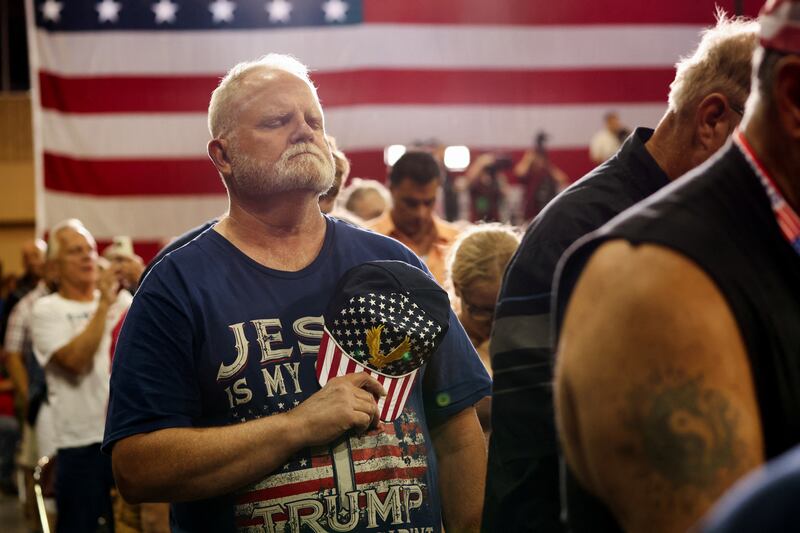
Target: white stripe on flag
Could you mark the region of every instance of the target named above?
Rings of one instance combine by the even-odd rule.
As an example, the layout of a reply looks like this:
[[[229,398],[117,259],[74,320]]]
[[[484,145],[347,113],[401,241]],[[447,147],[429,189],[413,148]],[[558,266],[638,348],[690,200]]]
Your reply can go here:
[[[337,369],[332,369],[331,376],[337,376],[346,375],[348,366],[350,363],[351,359],[343,353],[340,359],[339,364]]]
[[[105,240],[118,235],[129,235],[138,240],[158,240],[166,236],[176,236],[213,218],[218,217],[227,210],[227,197],[223,195],[123,197],[98,197],[48,191],[44,196],[43,203],[49,224],[53,224],[63,219],[76,217],[80,218],[96,239]]]
[[[338,346],[333,341],[326,332],[324,336],[327,341],[325,354],[318,354],[318,358],[322,355],[323,359],[323,363],[321,371],[318,374],[320,385],[324,386],[330,378],[331,363]]]
[[[389,415],[395,418],[399,415],[401,410],[405,404],[412,388],[413,388],[414,384],[414,378],[416,377],[416,373],[412,376],[410,376],[410,381],[402,383],[405,387],[402,397],[397,404],[393,408],[393,412]]]
[[[690,52],[699,40],[700,27],[691,25],[585,25],[509,26],[381,24],[333,28],[299,28],[295,29],[157,32],[138,31],[53,33],[37,29],[35,35],[41,66],[45,71],[72,76],[89,75],[204,74],[221,75],[238,62],[254,58],[261,51],[290,53],[308,62],[311,69],[330,71],[369,68],[491,69],[604,68],[617,66],[629,68],[673,65],[678,58]],[[386,53],[394,49],[403,53]]]
[[[473,149],[502,147],[506,150],[527,148],[531,130],[546,130],[550,137],[549,149],[582,148],[588,145],[593,128],[587,128],[587,124],[600,124],[611,106],[630,124],[654,127],[665,110],[665,104],[602,104],[586,105],[489,105],[485,106],[377,105],[332,108],[326,112],[326,128],[336,135],[338,144],[345,149],[353,150],[385,147],[391,144],[411,142],[423,132],[430,137],[448,139],[450,143],[468,145]],[[77,158],[108,159],[207,158],[206,147],[209,137],[204,114],[151,114],[137,115],[67,114],[43,109],[42,116],[43,147],[46,152]]]
[[[389,398],[388,395],[380,397],[377,403],[377,408],[380,420],[385,420],[384,411],[384,406]],[[372,371],[370,371],[370,375],[374,378],[385,388],[385,383],[388,378],[385,376]]]

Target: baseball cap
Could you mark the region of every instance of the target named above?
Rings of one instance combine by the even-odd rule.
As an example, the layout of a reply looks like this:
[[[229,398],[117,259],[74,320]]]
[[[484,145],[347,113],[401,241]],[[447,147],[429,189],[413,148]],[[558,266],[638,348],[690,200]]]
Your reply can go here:
[[[759,18],[761,28],[760,35],[760,42],[763,47],[786,53],[800,54],[800,0],[768,0],[762,9]]]
[[[379,381],[388,393],[378,400],[378,408],[381,421],[389,422],[400,416],[420,369],[437,350],[448,330],[450,302],[446,292],[421,270],[406,263],[398,261],[371,261],[352,268],[341,277],[324,316],[324,328],[316,365],[318,381],[322,387],[333,377],[365,371]]]

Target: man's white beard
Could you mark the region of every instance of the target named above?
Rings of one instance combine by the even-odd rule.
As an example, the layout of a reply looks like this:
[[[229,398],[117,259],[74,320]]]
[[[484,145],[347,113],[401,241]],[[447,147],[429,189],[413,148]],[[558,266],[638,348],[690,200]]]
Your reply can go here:
[[[237,192],[247,197],[257,197],[295,190],[310,190],[318,194],[326,192],[333,184],[335,173],[334,161],[330,152],[325,153],[312,143],[294,144],[283,153],[278,161],[273,165],[252,157],[232,147],[230,154],[232,173],[231,179]]]

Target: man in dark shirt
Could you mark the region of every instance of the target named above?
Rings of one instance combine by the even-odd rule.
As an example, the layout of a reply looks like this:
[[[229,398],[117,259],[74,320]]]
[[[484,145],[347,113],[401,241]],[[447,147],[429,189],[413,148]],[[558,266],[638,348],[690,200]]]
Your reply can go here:
[[[637,128],[615,156],[564,191],[534,219],[507,271],[500,294],[490,348],[494,375],[492,424],[483,526],[485,531],[561,531],[558,459],[551,390],[553,349],[551,340],[550,295],[556,263],[572,243],[707,159],[722,146],[741,118],[742,108],[749,92],[750,61],[756,42],[756,24],[721,18],[715,27],[706,31],[695,53],[679,63],[669,96],[669,109],[655,130]]]
[[[625,532],[684,532],[742,475],[800,443],[800,256],[800,10],[800,0],[768,1],[761,19],[761,45],[755,57],[754,84],[742,123],[729,145],[704,166],[625,213],[581,241],[564,256],[557,275],[554,319],[560,332],[556,374],[557,417],[567,465],[581,486],[601,500]],[[596,531],[594,526],[575,530]]]

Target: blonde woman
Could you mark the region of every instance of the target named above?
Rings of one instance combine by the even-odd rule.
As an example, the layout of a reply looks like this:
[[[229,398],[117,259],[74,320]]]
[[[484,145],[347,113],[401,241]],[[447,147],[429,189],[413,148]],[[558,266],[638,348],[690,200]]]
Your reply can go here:
[[[494,311],[504,271],[520,242],[520,237],[511,226],[493,223],[474,226],[462,233],[454,243],[448,258],[448,282],[455,294],[455,308],[459,319],[477,350],[483,363],[491,375],[491,369],[488,346],[494,315]],[[490,428],[490,403],[488,398],[478,404],[478,412],[482,426],[487,434]]]

